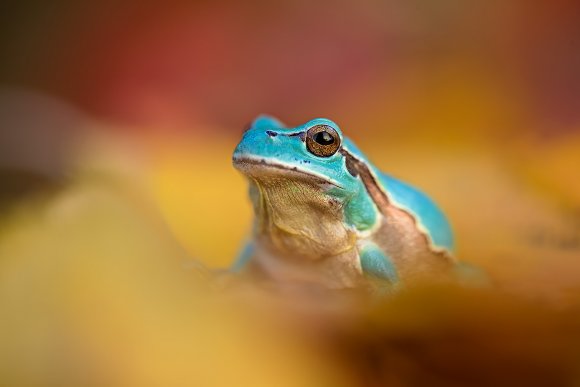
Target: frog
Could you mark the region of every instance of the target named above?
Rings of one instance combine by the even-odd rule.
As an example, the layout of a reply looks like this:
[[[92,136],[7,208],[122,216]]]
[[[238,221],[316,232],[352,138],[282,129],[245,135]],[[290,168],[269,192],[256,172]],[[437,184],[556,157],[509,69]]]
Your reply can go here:
[[[346,136],[335,122],[325,118],[317,118],[295,127],[288,127],[276,118],[268,115],[260,115],[247,126],[233,153],[233,166],[247,179],[254,215],[251,234],[231,268],[231,272],[249,274],[280,283],[316,284],[331,289],[355,288],[371,280],[394,287],[419,279],[443,275],[459,263],[455,257],[454,236],[447,217],[431,198],[418,189],[378,169],[356,145]]]

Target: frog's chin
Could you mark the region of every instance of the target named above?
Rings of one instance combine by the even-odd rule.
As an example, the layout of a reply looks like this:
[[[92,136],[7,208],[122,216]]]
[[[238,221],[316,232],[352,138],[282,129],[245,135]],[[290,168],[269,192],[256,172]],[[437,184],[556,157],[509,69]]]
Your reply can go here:
[[[277,178],[286,178],[300,181],[318,186],[325,189],[334,188],[343,188],[340,184],[324,176],[300,168],[292,165],[286,164],[277,160],[272,160],[259,157],[243,156],[235,156],[233,158],[233,163],[234,167],[247,176],[257,180],[269,180]]]

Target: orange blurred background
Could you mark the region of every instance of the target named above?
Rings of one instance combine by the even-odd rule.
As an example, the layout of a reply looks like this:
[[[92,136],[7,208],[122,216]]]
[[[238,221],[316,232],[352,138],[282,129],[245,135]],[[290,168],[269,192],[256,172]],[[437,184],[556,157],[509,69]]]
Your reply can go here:
[[[155,380],[154,385],[172,385],[166,377],[176,375],[201,385],[232,385],[235,381],[172,361],[180,357],[200,360],[225,353],[229,365],[244,357],[239,373],[267,386],[285,377],[289,385],[334,384],[338,372],[332,361],[313,368],[311,347],[297,343],[286,365],[264,376],[259,370],[273,348],[290,347],[274,322],[250,357],[240,347],[254,345],[254,324],[265,316],[203,301],[205,281],[192,274],[196,259],[209,267],[224,268],[232,261],[252,222],[245,181],[231,167],[230,157],[245,124],[260,113],[273,114],[292,127],[315,117],[330,117],[385,171],[419,186],[441,204],[456,231],[459,257],[485,269],[503,292],[560,306],[577,305],[580,262],[580,3],[569,0],[547,2],[503,1],[335,1],[241,2],[225,1],[185,2],[13,2],[0,6],[0,267],[0,305],[7,320],[0,337],[6,344],[0,355],[6,362],[0,373],[16,384],[41,385],[47,380],[69,384],[92,381],[97,385],[143,385],[142,380]],[[228,339],[217,345],[205,340],[200,353],[190,352],[211,331],[220,329]],[[192,346],[174,343],[165,333],[172,331]],[[87,304],[102,305],[109,317],[85,308]],[[427,295],[410,303],[419,309],[430,300]],[[234,323],[213,326],[221,320],[245,321],[241,330]],[[158,345],[176,357],[152,349]],[[81,366],[65,366],[77,357]],[[157,310],[166,315],[156,324]]]

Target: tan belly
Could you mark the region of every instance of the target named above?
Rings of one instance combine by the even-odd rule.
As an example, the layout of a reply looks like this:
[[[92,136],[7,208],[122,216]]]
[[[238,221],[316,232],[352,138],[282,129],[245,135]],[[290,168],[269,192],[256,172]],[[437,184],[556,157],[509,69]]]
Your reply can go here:
[[[281,283],[311,284],[333,289],[349,288],[357,286],[363,278],[357,251],[354,247],[337,255],[320,257],[316,260],[308,259],[295,254],[280,254],[279,250],[274,250],[266,245],[257,242],[255,253],[252,263],[255,269],[260,271],[266,277],[276,282]]]

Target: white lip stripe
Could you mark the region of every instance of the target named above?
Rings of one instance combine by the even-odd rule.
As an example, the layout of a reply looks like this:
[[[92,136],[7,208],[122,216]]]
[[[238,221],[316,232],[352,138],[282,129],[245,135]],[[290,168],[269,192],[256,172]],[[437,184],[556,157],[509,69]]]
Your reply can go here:
[[[338,182],[323,175],[312,171],[306,171],[300,168],[295,165],[291,165],[277,159],[265,159],[261,157],[242,155],[244,156],[238,155],[239,156],[234,155],[234,161],[244,161],[244,160],[256,162],[275,167],[280,167],[286,169],[290,171],[295,171],[303,173],[310,176],[318,178],[326,182],[339,188],[343,188]]]

